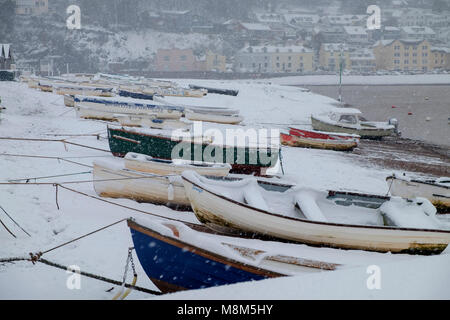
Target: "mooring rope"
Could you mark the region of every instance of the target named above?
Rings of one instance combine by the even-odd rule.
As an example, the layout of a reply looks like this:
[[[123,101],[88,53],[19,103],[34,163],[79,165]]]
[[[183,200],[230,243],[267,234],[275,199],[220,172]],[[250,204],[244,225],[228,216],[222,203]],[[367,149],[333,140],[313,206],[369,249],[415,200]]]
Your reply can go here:
[[[70,160],[67,160],[71,157],[64,157],[46,156],[42,156],[36,155],[38,156],[31,155],[15,154],[11,154],[1,153],[0,156],[22,157],[27,158],[33,158],[46,159],[50,159],[54,160],[63,161],[74,164],[86,167],[93,168],[93,166],[88,165],[78,162]]]
[[[87,174],[92,173],[92,171],[87,171],[85,172],[74,173],[66,174],[54,175],[50,176],[34,177],[25,178],[17,179],[11,179],[7,181],[9,182],[13,182],[24,181],[28,181],[26,182],[27,184],[29,180],[33,180],[36,181],[36,180],[52,178],[59,177],[72,176],[76,175]]]
[[[15,224],[25,233],[29,236],[31,237],[31,235],[18,224],[6,211],[1,205],[0,208],[14,223]]]
[[[79,273],[80,275],[116,285],[122,285],[122,282],[115,280],[99,275],[87,272],[75,270],[69,267],[50,261],[46,259],[40,258],[39,260],[35,261],[49,266],[61,269],[66,271],[70,271],[75,273]],[[134,285],[128,284],[123,285],[130,289],[136,290],[142,292],[155,295],[162,295],[162,292],[149,289]],[[24,261],[31,261],[31,259],[27,257],[13,257],[11,258],[4,258],[0,259],[0,263],[10,263]]]
[[[108,150],[94,147],[68,141],[64,139],[53,139],[33,138],[25,138],[5,137],[0,137],[0,140],[22,141],[41,142],[60,142],[64,144],[68,144],[77,146],[91,149],[110,153],[112,151]]]

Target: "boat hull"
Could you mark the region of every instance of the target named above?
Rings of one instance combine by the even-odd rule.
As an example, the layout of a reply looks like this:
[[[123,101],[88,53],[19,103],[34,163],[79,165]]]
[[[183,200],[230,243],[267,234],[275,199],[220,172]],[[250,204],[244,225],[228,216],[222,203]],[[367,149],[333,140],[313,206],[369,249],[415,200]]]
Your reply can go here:
[[[315,118],[311,117],[312,126],[314,130],[321,131],[342,133],[359,135],[361,138],[372,139],[381,139],[382,137],[389,136],[394,134],[395,129],[387,129],[377,128],[371,129],[361,128],[361,129],[349,127],[345,127],[340,125],[328,123]]]
[[[193,112],[186,112],[185,115],[186,119],[193,121],[203,121],[216,123],[229,124],[238,124],[242,122],[243,118],[240,116],[231,116],[216,114],[205,113]]]
[[[135,249],[140,263],[147,275],[163,293],[193,289],[198,289],[230,284],[241,282],[261,280],[274,277],[282,276],[282,275],[252,266],[241,263],[191,245],[173,238],[165,236],[155,231],[137,224],[129,220],[128,225],[130,228]]]
[[[118,122],[123,126],[134,127],[145,127],[152,128],[173,130],[180,129],[185,130],[189,129],[191,125],[187,123],[174,119],[159,119],[152,115],[148,116],[138,115],[117,115],[116,117]]]
[[[428,199],[437,209],[439,213],[450,213],[450,189],[430,184],[424,183],[417,181],[410,181],[389,177],[387,179],[388,185],[390,185],[390,191],[392,195],[406,198],[423,197]]]
[[[279,150],[237,147],[229,147],[217,146],[214,148],[208,144],[195,143],[189,141],[173,140],[169,137],[147,134],[121,129],[108,127],[108,135],[110,150],[116,156],[123,157],[129,152],[144,154],[156,158],[171,160],[174,147],[181,152],[175,152],[174,157],[185,160],[211,162],[207,157],[210,154],[213,159],[217,151],[219,156],[221,151],[223,156],[217,159],[216,163],[229,163],[232,167],[231,173],[252,173],[261,174],[261,169],[267,168],[275,165],[278,159]]]
[[[97,194],[102,197],[117,198],[125,198],[137,201],[142,202],[166,205],[178,209],[190,209],[190,203],[185,194],[183,184],[179,181],[165,177],[147,175],[147,179],[145,174],[115,168],[115,167],[94,163],[94,168],[93,172],[94,180],[94,188]]]
[[[139,159],[135,160],[132,158],[133,154],[125,156],[124,163],[126,168],[132,170],[162,175],[181,175],[182,172],[186,170],[193,170],[198,173],[202,175],[217,176],[227,176],[231,168],[231,167],[227,165],[217,166],[205,166],[205,167],[190,165],[176,165],[167,161],[157,159],[153,159],[149,161],[142,160],[143,155],[139,155]]]
[[[313,148],[320,149],[324,149],[340,151],[350,151],[357,147],[358,143],[356,141],[338,140],[314,139],[301,137],[296,135],[280,133],[280,139],[282,144],[293,147]]]
[[[347,249],[356,249],[382,252],[436,254],[442,252],[447,246],[450,241],[450,231],[408,229],[368,226],[350,225],[315,221],[293,218],[257,209],[205,189],[183,176],[183,182],[186,194],[191,202],[191,206],[199,221],[213,228],[236,230],[270,236],[281,239],[318,246],[324,246]]]

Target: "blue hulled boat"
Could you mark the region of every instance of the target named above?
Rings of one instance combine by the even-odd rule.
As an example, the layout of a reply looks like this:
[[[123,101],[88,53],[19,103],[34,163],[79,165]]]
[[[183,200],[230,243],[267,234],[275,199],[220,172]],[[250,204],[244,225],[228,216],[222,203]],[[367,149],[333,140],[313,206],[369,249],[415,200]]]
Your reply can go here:
[[[178,231],[175,226],[169,224],[174,236],[167,236],[148,227],[139,224],[132,220],[128,220],[137,256],[144,270],[153,283],[164,293],[184,290],[204,288],[275,277],[282,276],[282,274],[266,270],[231,259],[192,245],[177,239]]]

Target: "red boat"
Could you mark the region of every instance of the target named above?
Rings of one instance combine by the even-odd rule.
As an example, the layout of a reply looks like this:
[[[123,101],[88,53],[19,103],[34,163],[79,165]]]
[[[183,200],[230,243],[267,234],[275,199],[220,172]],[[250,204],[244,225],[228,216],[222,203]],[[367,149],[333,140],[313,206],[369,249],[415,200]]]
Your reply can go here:
[[[337,133],[315,131],[289,127],[289,134],[281,133],[281,144],[296,147],[312,148],[327,149],[343,151],[350,151],[357,147],[359,142],[360,137],[357,135]]]

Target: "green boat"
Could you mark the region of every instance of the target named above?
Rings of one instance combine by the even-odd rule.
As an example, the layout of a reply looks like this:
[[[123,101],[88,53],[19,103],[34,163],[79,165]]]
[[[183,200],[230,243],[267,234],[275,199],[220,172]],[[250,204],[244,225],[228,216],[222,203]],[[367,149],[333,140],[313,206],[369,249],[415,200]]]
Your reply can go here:
[[[108,137],[110,149],[114,156],[123,157],[129,152],[144,154],[155,158],[171,160],[174,159],[182,159],[192,161],[199,161],[231,164],[232,168],[230,172],[235,173],[265,175],[265,170],[275,165],[278,159],[279,153],[279,148],[243,147],[215,145],[208,142],[199,142],[192,140],[177,138],[159,134],[152,134],[133,129],[108,127]]]

